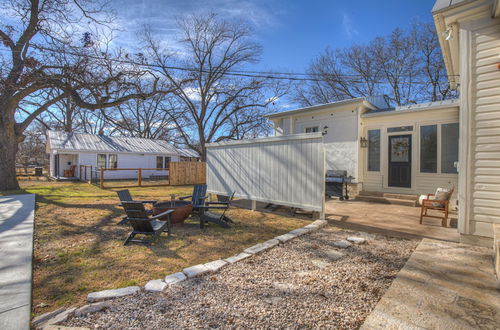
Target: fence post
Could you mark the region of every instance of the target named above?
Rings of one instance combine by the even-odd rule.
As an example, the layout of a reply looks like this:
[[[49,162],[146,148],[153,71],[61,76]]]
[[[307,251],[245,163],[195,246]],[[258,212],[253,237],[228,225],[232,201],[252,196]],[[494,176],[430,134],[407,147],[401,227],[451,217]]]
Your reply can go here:
[[[138,186],[140,187],[142,184],[142,168],[138,168]]]
[[[100,188],[103,189],[104,187],[104,168],[101,167],[100,170]]]

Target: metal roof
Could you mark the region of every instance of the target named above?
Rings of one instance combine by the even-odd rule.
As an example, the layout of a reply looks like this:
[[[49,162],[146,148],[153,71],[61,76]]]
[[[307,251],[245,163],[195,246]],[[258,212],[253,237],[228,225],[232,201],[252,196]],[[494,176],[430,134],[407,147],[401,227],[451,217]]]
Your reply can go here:
[[[295,114],[303,112],[321,110],[326,109],[333,106],[343,105],[358,102],[367,102],[368,107],[377,108],[372,104],[364,97],[357,97],[359,98],[354,98],[323,104],[306,107],[297,109],[280,112],[272,114],[267,115],[263,116],[269,118],[274,118],[284,116]]]
[[[447,100],[431,102],[401,106],[397,106],[396,108],[380,110],[374,110],[368,111],[361,116],[363,117],[368,117],[382,115],[388,115],[420,111],[430,110],[437,109],[455,107],[459,107],[459,98],[454,98],[456,99],[451,99]]]
[[[432,13],[436,13],[436,12],[460,5],[467,2],[471,2],[475,0],[436,0],[436,1],[432,9]]]
[[[180,155],[180,156],[184,157],[188,157],[199,158],[200,156],[197,151],[190,149],[177,149]]]
[[[170,154],[175,155],[179,154],[178,150],[167,142],[163,140],[155,140],[135,137],[113,136],[105,136],[80,133],[71,133],[60,131],[47,131],[47,139],[52,150],[65,151],[109,152],[130,153],[139,153]]]

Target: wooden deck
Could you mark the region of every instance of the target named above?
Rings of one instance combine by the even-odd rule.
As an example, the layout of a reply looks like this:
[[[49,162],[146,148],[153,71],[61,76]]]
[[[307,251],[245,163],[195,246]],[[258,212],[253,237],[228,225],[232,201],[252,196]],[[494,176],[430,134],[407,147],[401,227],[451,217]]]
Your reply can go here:
[[[443,228],[439,219],[425,218],[422,225],[419,225],[420,207],[416,207],[397,205],[374,203],[362,201],[347,201],[329,200],[326,204],[326,218],[332,224],[339,227],[356,230],[411,238],[422,237],[455,242],[459,242],[460,236],[456,228],[456,215],[452,215],[448,222],[451,227]]]

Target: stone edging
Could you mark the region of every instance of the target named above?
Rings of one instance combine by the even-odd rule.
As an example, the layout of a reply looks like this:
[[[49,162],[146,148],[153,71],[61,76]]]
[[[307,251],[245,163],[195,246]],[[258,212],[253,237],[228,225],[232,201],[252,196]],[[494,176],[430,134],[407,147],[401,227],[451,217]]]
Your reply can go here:
[[[317,230],[325,226],[328,222],[325,220],[316,220],[310,224],[264,242],[257,244],[246,249],[242,252],[234,256],[209,262],[204,264],[200,264],[185,268],[180,272],[168,275],[163,279],[150,280],[144,287],[144,291],[158,292],[162,292],[169,286],[177,284],[187,279],[196,277],[208,273],[213,273],[230,264],[232,264],[267,250],[310,232]],[[50,329],[57,323],[65,321],[71,314],[81,315],[102,310],[110,307],[110,303],[104,300],[135,294],[143,289],[138,286],[130,286],[128,287],[101,291],[89,293],[87,297],[88,304],[78,308],[61,308],[55,311],[49,312],[36,317],[32,321],[32,326],[37,328]],[[64,327],[58,326],[57,329],[72,329],[69,327]]]

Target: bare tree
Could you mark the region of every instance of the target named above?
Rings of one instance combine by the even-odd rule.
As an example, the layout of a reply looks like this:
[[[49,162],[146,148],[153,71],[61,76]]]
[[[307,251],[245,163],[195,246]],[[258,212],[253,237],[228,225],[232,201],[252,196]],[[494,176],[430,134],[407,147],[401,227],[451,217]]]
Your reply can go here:
[[[261,53],[261,46],[252,41],[251,31],[243,24],[238,22],[234,23],[219,19],[216,15],[190,16],[177,20],[183,37],[180,42],[183,47],[181,57],[177,60],[180,67],[190,68],[182,73],[167,66],[172,62],[172,54],[165,51],[148,33],[146,37],[151,54],[165,79],[175,87],[174,96],[169,100],[178,112],[170,112],[170,116],[177,129],[177,134],[181,143],[198,152],[201,156],[202,160],[206,159],[206,144],[240,137],[244,125],[249,125],[257,117],[265,113],[275,100],[285,93],[284,87],[267,78],[255,78],[237,74],[237,70],[245,65],[256,62]],[[242,126],[239,130],[234,125]]]
[[[140,100],[136,99],[128,101],[114,108],[113,111],[100,111],[105,120],[115,131],[121,135],[147,138],[150,139],[161,139],[169,141],[173,139],[173,134],[177,130],[171,117],[175,110],[171,108],[167,98],[172,97],[168,94],[158,94],[146,100]],[[150,83],[148,81],[137,82],[145,87],[144,89],[151,88],[144,86]]]
[[[16,163],[24,168],[25,173],[27,173],[27,170],[30,165],[45,165],[46,156],[45,151],[45,136],[43,131],[40,127],[36,127],[36,128],[24,131],[26,137],[23,142],[19,146],[19,150],[16,156]]]
[[[321,103],[327,103],[349,98],[387,94],[397,106],[426,100],[433,101],[445,99],[455,95],[449,88],[446,78],[444,64],[439,47],[439,43],[432,23],[423,23],[415,22],[408,31],[395,29],[390,35],[376,38],[365,45],[354,45],[348,48],[333,50],[328,48],[315,59],[311,63],[308,70],[310,82],[300,85],[295,93],[295,100],[305,106]]]
[[[41,114],[55,104],[69,97],[77,107],[95,110],[112,107],[134,98],[145,98],[156,94],[156,84],[151,91],[130,92],[129,78],[137,79],[142,76],[152,77],[150,73],[128,64],[122,65],[112,59],[121,56],[120,52],[112,55],[107,46],[99,42],[98,32],[111,23],[113,18],[107,14],[105,2],[90,0],[10,0],[3,3],[2,12],[9,14],[7,22],[15,22],[11,25],[0,24],[0,34],[1,46],[7,49],[0,52],[0,155],[0,190],[19,189],[15,173],[15,160],[19,142],[23,142],[25,129]],[[16,116],[23,108],[27,113]]]
[[[334,50],[330,48],[326,48],[324,52],[317,58],[312,61],[307,72],[312,81],[307,84],[298,86],[295,95],[295,100],[304,106],[309,106],[317,104],[322,104],[354,97],[374,95],[380,91],[377,81],[379,77],[380,71],[373,57],[367,55],[368,51],[368,47],[359,45],[355,45],[349,48]]]

